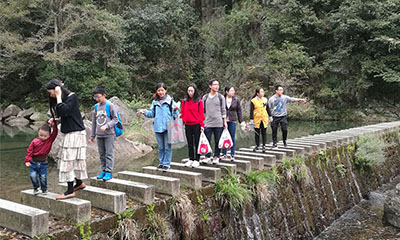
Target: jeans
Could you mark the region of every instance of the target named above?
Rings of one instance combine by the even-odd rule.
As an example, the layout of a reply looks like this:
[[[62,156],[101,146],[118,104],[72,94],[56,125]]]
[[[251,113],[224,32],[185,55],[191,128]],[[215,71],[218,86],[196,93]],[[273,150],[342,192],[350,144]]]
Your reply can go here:
[[[39,187],[39,183],[40,181],[41,190],[47,190],[47,173],[48,163],[47,161],[41,162],[37,162],[32,160],[30,163],[31,165],[29,169],[30,169],[30,176],[34,189],[38,189]]]
[[[204,132],[207,138],[211,145],[211,140],[212,134],[214,134],[215,146],[214,157],[220,157],[220,150],[218,146],[219,141],[222,134],[222,132],[224,128],[222,127],[214,127],[210,128],[206,128],[205,127]],[[205,156],[207,157],[211,157],[211,153],[209,153]]]
[[[264,127],[264,124],[261,120],[260,126],[259,128],[255,128],[255,138],[256,146],[258,147],[260,144],[260,134],[262,137],[262,142],[264,146],[266,143],[267,138],[266,131],[266,127]]]
[[[234,156],[235,152],[235,138],[236,126],[236,122],[227,122],[228,128],[228,130],[231,136],[232,140],[232,147],[230,148],[231,156]],[[226,155],[227,151],[226,149],[222,149],[223,156],[224,155]]]
[[[197,125],[185,125],[185,131],[188,144],[189,158],[189,160],[193,160],[198,161],[200,160],[200,156],[197,152],[199,144],[199,140],[201,131],[201,127],[200,124],[195,124]]]
[[[281,116],[283,117],[273,117],[273,120],[271,124],[272,132],[273,143],[276,144],[277,144],[278,141],[277,138],[278,125],[280,124],[282,132],[283,142],[286,142],[288,131],[287,132],[288,122],[286,116]]]
[[[172,156],[172,151],[171,144],[168,144],[168,135],[167,131],[165,131],[161,133],[156,132],[156,138],[158,145],[159,164],[166,166],[170,166],[170,164]]]
[[[114,134],[106,137],[97,137],[97,141],[98,149],[100,157],[101,164],[101,168],[103,171],[112,172],[114,163],[114,142],[115,138]]]

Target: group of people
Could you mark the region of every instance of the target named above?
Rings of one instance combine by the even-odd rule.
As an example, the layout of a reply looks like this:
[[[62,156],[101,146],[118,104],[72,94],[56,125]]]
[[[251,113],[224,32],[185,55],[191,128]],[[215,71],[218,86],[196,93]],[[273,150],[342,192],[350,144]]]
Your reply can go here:
[[[224,95],[219,93],[219,82],[215,79],[209,80],[209,92],[201,97],[196,86],[192,84],[187,87],[187,94],[180,106],[167,93],[167,86],[163,83],[157,84],[153,102],[150,109],[140,109],[136,112],[144,114],[146,118],[154,118],[153,127],[156,137],[158,145],[159,164],[158,168],[164,170],[169,170],[172,156],[171,144],[168,143],[168,136],[167,121],[179,116],[179,111],[185,127],[185,132],[188,145],[189,160],[185,165],[189,167],[198,167],[200,162],[208,164],[218,164],[220,159],[228,159],[227,149],[222,149],[222,157],[221,150],[218,146],[219,140],[224,129],[228,129],[230,135],[233,143],[230,149],[229,160],[235,161],[235,142],[236,125],[238,121],[241,125],[245,124],[243,120],[241,103],[235,95],[235,89],[231,86],[225,87]],[[254,151],[260,149],[260,134],[262,137],[262,144],[261,148],[264,152],[266,148],[266,128],[270,122],[272,130],[273,145],[272,148],[277,148],[277,134],[278,126],[281,126],[283,137],[283,143],[286,148],[287,130],[287,113],[286,104],[290,102],[306,102],[306,99],[294,98],[283,95],[283,87],[278,84],[275,88],[275,94],[270,99],[264,98],[264,90],[261,88],[257,88],[251,101],[250,114],[250,122],[254,127],[256,144]],[[210,143],[213,135],[215,144],[213,158],[209,152],[202,161],[200,155],[197,151],[201,132],[203,131]]]
[[[158,169],[166,171],[170,168],[172,153],[171,145],[168,141],[168,131],[167,122],[173,118],[182,118],[188,145],[189,160],[185,165],[189,167],[198,167],[200,163],[200,155],[198,149],[200,136],[203,131],[209,142],[214,134],[215,145],[213,158],[209,152],[201,162],[217,164],[220,159],[228,159],[227,150],[222,148],[222,157],[218,143],[224,129],[228,129],[233,142],[230,152],[229,159],[233,161],[235,154],[235,135],[237,121],[244,126],[241,103],[235,95],[235,89],[231,86],[225,87],[224,95],[219,93],[219,82],[213,78],[209,83],[210,92],[201,97],[196,86],[192,84],[187,87],[187,94],[181,104],[177,103],[167,93],[168,87],[163,83],[157,83],[156,89],[150,109],[138,109],[137,112],[148,118],[154,118],[153,127],[157,141],[159,162]],[[54,79],[47,83],[46,88],[49,95],[49,104],[52,117],[49,121],[38,129],[38,137],[34,139],[28,147],[25,159],[25,165],[30,168],[30,176],[34,190],[33,194],[39,194],[39,186],[43,194],[47,193],[47,156],[58,133],[57,123],[61,124],[60,130],[63,136],[60,146],[59,159],[59,182],[67,182],[67,190],[63,193],[56,197],[56,199],[65,199],[75,197],[75,191],[85,188],[85,184],[82,180],[87,179],[86,162],[86,132],[79,106],[77,95],[65,88],[60,80]],[[266,128],[270,122],[272,130],[273,148],[277,148],[277,131],[279,124],[282,130],[284,147],[286,144],[287,134],[286,103],[291,102],[306,102],[306,99],[291,98],[283,94],[283,87],[279,85],[275,87],[275,94],[269,100],[264,97],[264,92],[263,88],[257,88],[251,101],[250,116],[250,122],[254,127],[256,144],[254,151],[260,148],[260,134],[262,138],[262,144],[261,149],[265,150],[266,138]],[[91,143],[97,142],[101,165],[101,171],[96,178],[106,181],[112,179],[112,173],[114,162],[114,147],[115,133],[114,126],[118,123],[117,110],[113,104],[106,99],[106,90],[98,85],[93,91],[93,99],[97,102],[92,112],[92,126],[90,139]]]

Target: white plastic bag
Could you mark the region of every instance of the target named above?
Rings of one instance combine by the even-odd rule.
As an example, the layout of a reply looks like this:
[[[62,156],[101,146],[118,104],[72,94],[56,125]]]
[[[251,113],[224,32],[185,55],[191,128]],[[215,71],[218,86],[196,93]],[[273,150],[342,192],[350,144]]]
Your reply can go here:
[[[201,155],[205,155],[209,153],[212,153],[212,150],[209,142],[204,132],[201,132],[200,138],[199,140],[199,144],[197,153]]]
[[[219,141],[218,147],[221,149],[227,149],[231,148],[233,144],[232,139],[228,130],[228,129],[225,128],[223,131]]]

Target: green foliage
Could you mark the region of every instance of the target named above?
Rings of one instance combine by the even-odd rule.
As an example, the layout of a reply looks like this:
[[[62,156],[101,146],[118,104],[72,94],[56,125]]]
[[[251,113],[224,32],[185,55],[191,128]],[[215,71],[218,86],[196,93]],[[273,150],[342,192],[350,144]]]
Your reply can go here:
[[[77,224],[77,226],[79,229],[80,235],[82,240],[90,240],[91,238],[91,233],[92,233],[91,231],[90,222],[87,222],[87,224],[85,223],[81,223]],[[86,227],[86,232],[85,230]]]
[[[246,185],[241,183],[239,177],[232,174],[231,170],[228,169],[228,174],[221,179],[218,180],[215,187],[215,194],[216,200],[220,203],[222,207],[227,207],[231,211],[236,211],[244,207],[245,204],[250,202],[252,198],[252,192],[248,189]]]
[[[339,163],[335,165],[335,169],[336,171],[340,176],[342,179],[345,175],[346,171],[345,165],[344,165],[340,163]]]
[[[305,160],[303,157],[297,156],[295,158],[291,159],[285,159],[280,166],[281,172],[285,174],[288,179],[292,179],[294,177],[297,182],[299,183],[303,181],[306,185],[312,184],[311,183],[311,176],[308,168],[305,164]]]
[[[309,97],[312,101],[305,105],[293,104],[289,110],[289,117],[306,119],[355,119],[352,109],[372,109],[397,113],[400,97],[397,92],[400,87],[400,26],[399,21],[400,5],[398,0],[290,1],[262,1],[246,0],[229,2],[228,6],[200,7],[190,0],[140,1],[130,1],[56,0],[52,1],[36,0],[0,1],[0,75],[2,79],[0,88],[1,104],[16,103],[28,107],[37,101],[46,102],[47,94],[42,85],[55,76],[64,81],[66,87],[76,92],[86,107],[92,105],[91,92],[96,85],[104,85],[110,97],[115,95],[131,103],[134,109],[145,103],[153,95],[156,82],[165,82],[169,87],[169,94],[180,100],[184,96],[188,83],[195,82],[203,93],[208,90],[207,80],[215,76],[223,86],[229,84],[235,87],[240,98],[249,98],[256,87],[260,86],[264,88],[268,97],[273,93],[272,86],[277,83],[282,84],[288,95]]]
[[[153,204],[148,204],[146,207],[146,213],[148,224],[146,227],[145,232],[145,238],[148,239],[155,240],[166,239],[169,233],[169,230],[167,224],[166,219],[164,218],[160,215],[155,213],[154,209],[155,205],[152,203]]]
[[[135,210],[136,209],[130,208],[129,208],[123,212],[122,215],[118,213],[116,213],[117,218],[119,221],[124,219],[127,218],[132,218],[133,214],[134,216]]]
[[[196,199],[198,203],[200,206],[200,211],[202,216],[202,220],[205,222],[207,222],[211,219],[210,218],[208,211],[204,206],[204,200],[202,195],[201,194],[197,194],[196,197]]]
[[[384,150],[385,146],[384,141],[380,137],[372,136],[362,136],[356,143],[357,148],[354,156],[355,158],[355,163],[356,167],[360,169],[362,172],[371,170],[374,166],[375,167],[379,166],[384,163],[385,159]]]

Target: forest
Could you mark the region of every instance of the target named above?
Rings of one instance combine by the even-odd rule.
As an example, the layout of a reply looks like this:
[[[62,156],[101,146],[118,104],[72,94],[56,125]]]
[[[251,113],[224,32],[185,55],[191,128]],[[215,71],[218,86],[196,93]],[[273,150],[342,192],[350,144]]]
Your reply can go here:
[[[270,97],[273,93],[273,85],[283,84],[287,95],[310,98],[307,115],[308,119],[322,119],[327,115],[335,115],[337,119],[352,115],[354,109],[378,113],[390,112],[400,118],[400,0],[199,0],[145,0],[0,0],[0,7],[0,104],[3,108],[10,103],[18,104],[24,107],[47,105],[47,93],[44,88],[45,83],[53,77],[62,80],[67,88],[77,92],[83,106],[89,107],[93,104],[92,89],[99,84],[106,88],[109,96],[117,96],[132,106],[149,104],[157,82],[164,82],[169,86],[168,93],[178,100],[184,98],[187,84],[196,83],[202,93],[208,91],[208,79],[217,78],[222,88],[228,85],[235,87],[240,98],[250,99],[256,87],[263,87]]]

